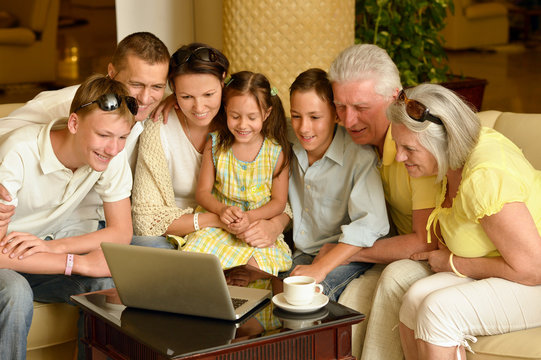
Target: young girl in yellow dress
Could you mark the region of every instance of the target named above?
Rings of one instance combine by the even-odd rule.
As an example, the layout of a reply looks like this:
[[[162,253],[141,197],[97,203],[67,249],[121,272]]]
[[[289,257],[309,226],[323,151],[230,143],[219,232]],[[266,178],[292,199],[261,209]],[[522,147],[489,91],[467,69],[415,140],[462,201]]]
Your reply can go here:
[[[197,214],[194,219],[194,226],[197,231],[187,236],[183,250],[210,253],[218,256],[224,269],[246,264],[250,264],[274,275],[281,271],[289,270],[291,263],[291,252],[281,234],[272,246],[260,248],[251,246],[234,235],[243,232],[256,220],[273,218],[283,212],[287,202],[289,165],[291,151],[287,136],[286,118],[281,101],[265,76],[257,73],[243,71],[232,75],[224,89],[223,98],[227,120],[215,125],[218,130],[211,133],[204,150],[201,168],[196,193],[196,199],[199,205],[198,212],[207,211],[218,215],[224,224],[223,228],[206,228],[198,230]]]

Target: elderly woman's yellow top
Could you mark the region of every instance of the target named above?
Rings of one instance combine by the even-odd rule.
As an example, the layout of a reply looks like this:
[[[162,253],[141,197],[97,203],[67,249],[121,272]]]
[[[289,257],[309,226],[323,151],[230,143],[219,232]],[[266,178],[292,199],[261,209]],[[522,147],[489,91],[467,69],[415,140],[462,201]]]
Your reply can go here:
[[[541,228],[541,171],[534,169],[524,156],[519,148],[503,135],[490,128],[482,128],[479,140],[467,160],[463,168],[461,182],[451,208],[442,208],[447,186],[447,178],[443,179],[442,190],[437,205],[428,222],[427,229],[439,224],[443,240],[451,252],[461,257],[474,257],[499,256],[499,252],[484,231],[479,221],[484,217],[498,213],[506,203],[515,202],[524,202],[530,211],[539,232]]]

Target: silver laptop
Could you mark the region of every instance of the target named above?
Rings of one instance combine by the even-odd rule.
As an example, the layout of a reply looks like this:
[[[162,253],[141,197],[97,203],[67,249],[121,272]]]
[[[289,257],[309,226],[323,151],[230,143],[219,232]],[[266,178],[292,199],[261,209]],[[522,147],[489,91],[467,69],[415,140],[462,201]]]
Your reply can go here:
[[[102,243],[101,246],[122,303],[129,307],[163,311],[181,314],[201,316],[220,319],[233,320],[239,319],[271,296],[270,290],[257,289],[244,287],[228,286],[218,258],[214,255],[208,254],[112,243]]]

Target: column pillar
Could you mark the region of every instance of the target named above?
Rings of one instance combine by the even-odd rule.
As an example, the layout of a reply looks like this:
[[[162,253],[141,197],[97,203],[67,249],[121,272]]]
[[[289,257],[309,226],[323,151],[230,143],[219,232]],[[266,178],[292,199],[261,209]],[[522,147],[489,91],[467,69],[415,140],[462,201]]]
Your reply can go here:
[[[286,110],[286,115],[289,116],[289,86],[299,73],[313,67],[318,67],[327,71],[334,58],[345,48],[354,44],[355,0],[274,0],[270,1],[248,0],[223,0],[223,50],[231,63],[231,72],[248,70],[265,74],[277,89]]]

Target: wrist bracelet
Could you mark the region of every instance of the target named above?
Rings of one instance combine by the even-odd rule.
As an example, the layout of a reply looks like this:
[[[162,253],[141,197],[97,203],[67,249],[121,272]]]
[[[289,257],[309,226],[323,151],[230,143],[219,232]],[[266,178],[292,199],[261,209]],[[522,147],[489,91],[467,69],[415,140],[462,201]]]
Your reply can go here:
[[[198,221],[198,217],[199,213],[195,213],[193,217],[193,223],[194,229],[195,231],[199,231],[200,229]]]
[[[467,277],[468,276],[464,275],[457,270],[454,265],[453,260],[453,253],[451,253],[449,257],[449,263],[451,268],[456,275],[463,278]]]
[[[74,263],[74,254],[67,254],[66,266],[65,270],[64,275],[69,276],[71,276]]]

